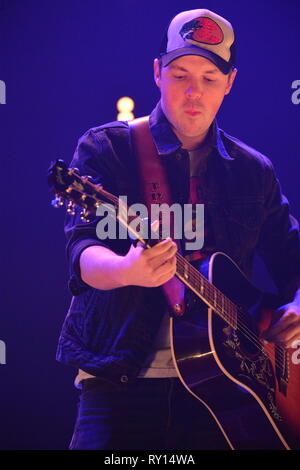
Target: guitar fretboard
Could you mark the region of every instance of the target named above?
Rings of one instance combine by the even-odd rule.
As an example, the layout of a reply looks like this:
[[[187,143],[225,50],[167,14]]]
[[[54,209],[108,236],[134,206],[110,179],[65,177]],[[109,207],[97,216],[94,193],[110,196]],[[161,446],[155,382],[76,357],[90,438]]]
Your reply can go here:
[[[183,256],[178,253],[176,254],[177,262],[177,267],[176,276],[186,285],[211,308],[225,321],[233,328],[237,330],[237,322],[238,312],[237,307],[234,303],[212,284],[208,281],[204,275],[202,274],[193,266],[189,262],[185,260]]]

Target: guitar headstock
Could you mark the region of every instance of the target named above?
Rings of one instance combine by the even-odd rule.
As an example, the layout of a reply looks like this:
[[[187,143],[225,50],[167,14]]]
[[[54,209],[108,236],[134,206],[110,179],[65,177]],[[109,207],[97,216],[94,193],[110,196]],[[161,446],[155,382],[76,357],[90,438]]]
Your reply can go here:
[[[93,183],[91,176],[81,176],[77,168],[68,168],[66,164],[63,160],[59,159],[52,163],[48,171],[48,184],[51,190],[55,193],[56,197],[52,202],[52,206],[56,208],[62,206],[66,201],[68,213],[75,214],[76,205],[77,206],[82,208],[81,215],[81,220],[88,222],[91,220],[91,216],[95,214],[99,205],[108,203],[116,205],[117,201],[115,197],[103,189],[101,185]]]
[[[144,238],[144,234],[148,235],[148,229],[149,223],[148,218],[143,219],[135,214],[129,216],[127,202],[103,189],[102,185],[93,183],[92,176],[81,176],[77,168],[68,168],[66,164],[63,160],[59,159],[52,163],[48,170],[48,184],[51,190],[55,193],[55,198],[51,201],[52,206],[56,208],[60,207],[66,202],[68,213],[75,214],[76,207],[81,207],[80,217],[85,222],[90,222],[97,214],[97,208],[102,205],[104,210],[109,215],[118,220],[128,232],[129,237],[134,240],[138,240],[145,246],[149,246]],[[134,220],[138,221],[132,227],[131,223]],[[154,237],[156,243],[158,237]]]

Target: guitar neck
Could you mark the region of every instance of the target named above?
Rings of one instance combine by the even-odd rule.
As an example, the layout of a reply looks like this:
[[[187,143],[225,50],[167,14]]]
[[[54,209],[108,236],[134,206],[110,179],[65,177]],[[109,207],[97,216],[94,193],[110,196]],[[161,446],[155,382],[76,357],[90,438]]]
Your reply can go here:
[[[207,280],[205,276],[201,273],[184,258],[181,254],[176,253],[177,265],[176,276],[190,289],[225,321],[233,328],[237,330],[237,317],[238,315],[237,306],[227,297],[211,283]]]
[[[146,248],[150,248],[151,244],[142,237],[139,231],[135,228],[138,224],[133,225],[129,223],[137,217],[129,216],[127,204],[122,200],[114,195],[103,189],[101,185],[95,184],[91,181],[89,176],[81,176],[76,168],[67,168],[65,164],[62,160],[57,160],[52,166],[49,171],[48,181],[50,186],[54,186],[58,195],[69,200],[69,209],[71,212],[74,204],[83,207],[82,218],[87,221],[86,215],[90,212],[97,212],[97,208],[101,205],[127,229],[128,233],[143,244]],[[233,328],[237,330],[237,322],[238,310],[236,305],[212,284],[179,253],[177,252],[176,256],[177,260],[177,264],[176,277],[181,281]],[[61,203],[59,199],[54,205],[58,208]],[[138,217],[141,225],[144,221]],[[155,242],[159,242],[158,238]]]

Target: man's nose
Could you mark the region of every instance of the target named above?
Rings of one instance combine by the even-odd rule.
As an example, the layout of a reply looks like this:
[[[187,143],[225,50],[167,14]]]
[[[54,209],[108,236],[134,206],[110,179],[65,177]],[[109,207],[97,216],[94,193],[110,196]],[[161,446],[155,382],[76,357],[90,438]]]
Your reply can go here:
[[[192,82],[194,83],[190,83],[185,93],[187,97],[192,98],[196,98],[202,96],[203,92],[203,90],[202,85],[198,82]]]

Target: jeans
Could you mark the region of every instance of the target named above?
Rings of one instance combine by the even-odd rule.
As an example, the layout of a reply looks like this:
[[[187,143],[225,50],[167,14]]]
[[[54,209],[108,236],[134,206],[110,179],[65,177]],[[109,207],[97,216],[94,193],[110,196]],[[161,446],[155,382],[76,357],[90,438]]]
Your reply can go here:
[[[178,378],[140,378],[130,384],[113,384],[99,378],[84,380],[78,407],[78,415],[69,449],[74,450],[125,450],[183,450],[206,449],[228,449],[225,439],[210,414],[201,403],[188,392]]]

